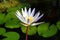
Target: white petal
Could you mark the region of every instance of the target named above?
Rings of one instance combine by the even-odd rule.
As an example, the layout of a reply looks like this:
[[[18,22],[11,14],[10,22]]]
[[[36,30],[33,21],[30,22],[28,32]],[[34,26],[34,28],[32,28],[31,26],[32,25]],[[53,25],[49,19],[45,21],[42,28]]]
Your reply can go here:
[[[31,15],[29,16],[33,16],[35,12],[35,7],[32,11]]]
[[[17,10],[16,14],[20,16],[22,16],[20,12]]]
[[[26,18],[27,15],[23,9],[22,7],[22,13],[25,18]]]
[[[27,13],[27,10],[25,6],[25,13]]]
[[[34,21],[39,17],[40,13],[41,12],[39,12],[35,14],[34,18],[33,22]]]
[[[39,21],[37,20],[41,19],[41,17],[45,14],[40,15],[38,18],[37,17],[34,21],[34,22]]]
[[[22,16],[18,10],[17,11],[15,15],[20,19],[18,20],[20,20],[25,23],[26,23],[26,22],[23,16]]]
[[[26,22],[29,23],[26,21],[28,21],[26,17],[28,16],[26,7],[25,7],[24,11],[22,7],[22,11],[23,17],[24,17]]]
[[[24,23],[25,23],[25,20],[21,19],[23,18],[21,17],[16,14],[16,15],[19,19],[21,21]]]
[[[38,23],[34,23],[30,25],[33,26],[38,25],[43,23],[45,22],[42,22]]]
[[[31,13],[31,8],[29,8],[28,13],[29,16]]]
[[[28,16],[27,8],[25,6],[25,14]]]

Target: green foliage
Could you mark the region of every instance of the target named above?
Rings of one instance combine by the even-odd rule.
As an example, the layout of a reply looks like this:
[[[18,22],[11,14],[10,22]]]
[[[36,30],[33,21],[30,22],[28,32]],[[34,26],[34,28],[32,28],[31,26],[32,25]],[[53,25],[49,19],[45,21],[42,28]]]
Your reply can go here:
[[[45,23],[43,24],[38,26],[38,34],[44,37],[49,37],[54,36],[57,32],[58,31],[56,26],[55,25],[51,25],[49,28],[49,23]]]
[[[57,27],[60,31],[60,21],[58,21],[57,23]]]
[[[33,27],[34,26],[29,26],[28,29],[28,35],[32,35],[36,34],[36,27],[35,26]],[[21,29],[23,33],[26,33],[26,27],[24,26],[22,26]]]
[[[3,24],[5,21],[5,14],[0,13],[0,24]]]
[[[20,23],[19,22],[14,20],[9,20],[11,21],[6,22],[5,27],[10,28],[19,28],[20,27]]]
[[[44,33],[48,30],[49,24],[50,23],[45,23],[40,25],[39,25],[37,30],[39,35],[43,34]]]
[[[12,12],[16,12],[18,10],[22,10],[20,9],[25,7],[29,8],[30,6],[30,4],[24,3],[26,4],[22,3],[20,4],[15,7],[10,8],[9,7],[8,12],[14,11]]]
[[[7,14],[6,18],[6,22],[5,27],[10,28],[19,28],[20,26],[20,20],[18,20],[18,18],[14,15],[16,14],[10,13],[8,14]]]
[[[44,32],[42,36],[45,37],[49,37],[54,36],[57,32],[58,31],[55,25],[52,25],[48,28],[50,29],[45,32],[45,34]]]
[[[6,31],[4,28],[0,28],[0,35],[4,34]]]
[[[20,9],[25,7],[29,8],[30,6],[31,5],[26,3],[22,3],[18,5],[17,8]]]
[[[8,38],[4,38],[3,40],[19,40],[20,36],[18,33],[14,32],[8,32],[2,35]]]

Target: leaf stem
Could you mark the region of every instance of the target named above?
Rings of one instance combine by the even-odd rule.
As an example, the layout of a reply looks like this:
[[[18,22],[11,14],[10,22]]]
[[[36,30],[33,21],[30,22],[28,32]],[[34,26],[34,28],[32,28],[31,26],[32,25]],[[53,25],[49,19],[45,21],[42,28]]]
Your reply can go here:
[[[26,26],[26,40],[28,40],[28,26]]]

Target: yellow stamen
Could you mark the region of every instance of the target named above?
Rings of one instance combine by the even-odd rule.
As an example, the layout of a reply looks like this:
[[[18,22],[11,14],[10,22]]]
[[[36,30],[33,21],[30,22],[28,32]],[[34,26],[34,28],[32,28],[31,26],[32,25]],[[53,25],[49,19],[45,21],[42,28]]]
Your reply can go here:
[[[30,23],[33,23],[31,22],[35,19],[34,18],[30,16],[29,19]]]
[[[29,19],[29,22],[32,23],[32,22],[34,19],[34,18],[30,16],[26,16],[27,19]]]

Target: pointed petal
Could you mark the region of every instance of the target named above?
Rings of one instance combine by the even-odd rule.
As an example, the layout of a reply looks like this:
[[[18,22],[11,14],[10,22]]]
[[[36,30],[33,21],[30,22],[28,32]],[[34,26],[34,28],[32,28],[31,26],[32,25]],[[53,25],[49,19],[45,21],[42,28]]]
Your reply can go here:
[[[27,8],[25,6],[25,10],[24,10],[26,15],[28,16]]]
[[[31,8],[29,8],[28,13],[29,16],[31,13]]]
[[[34,23],[30,26],[35,26],[43,23],[45,22],[42,22],[38,23]]]
[[[34,16],[35,11],[35,7],[32,11],[31,15],[29,16]]]
[[[39,11],[38,13],[36,13],[34,17],[34,21],[39,17],[40,13]]]
[[[23,17],[27,18],[26,17],[27,15],[24,11],[22,7],[22,13]]]
[[[19,21],[20,19],[23,23],[27,23],[26,22],[24,18],[20,13],[17,9],[17,11],[15,15],[19,18]]]
[[[27,10],[25,6],[25,13],[27,13]]]
[[[20,12],[17,10],[16,14],[20,16],[22,16]]]
[[[26,12],[28,11],[25,12],[22,7],[22,11],[23,17],[24,17],[26,22],[27,22],[27,18],[26,17],[28,16]],[[25,10],[27,10],[26,7]]]
[[[45,14],[40,15],[38,18],[37,17],[34,21],[34,22],[39,21],[37,20],[41,19],[41,17]]]

